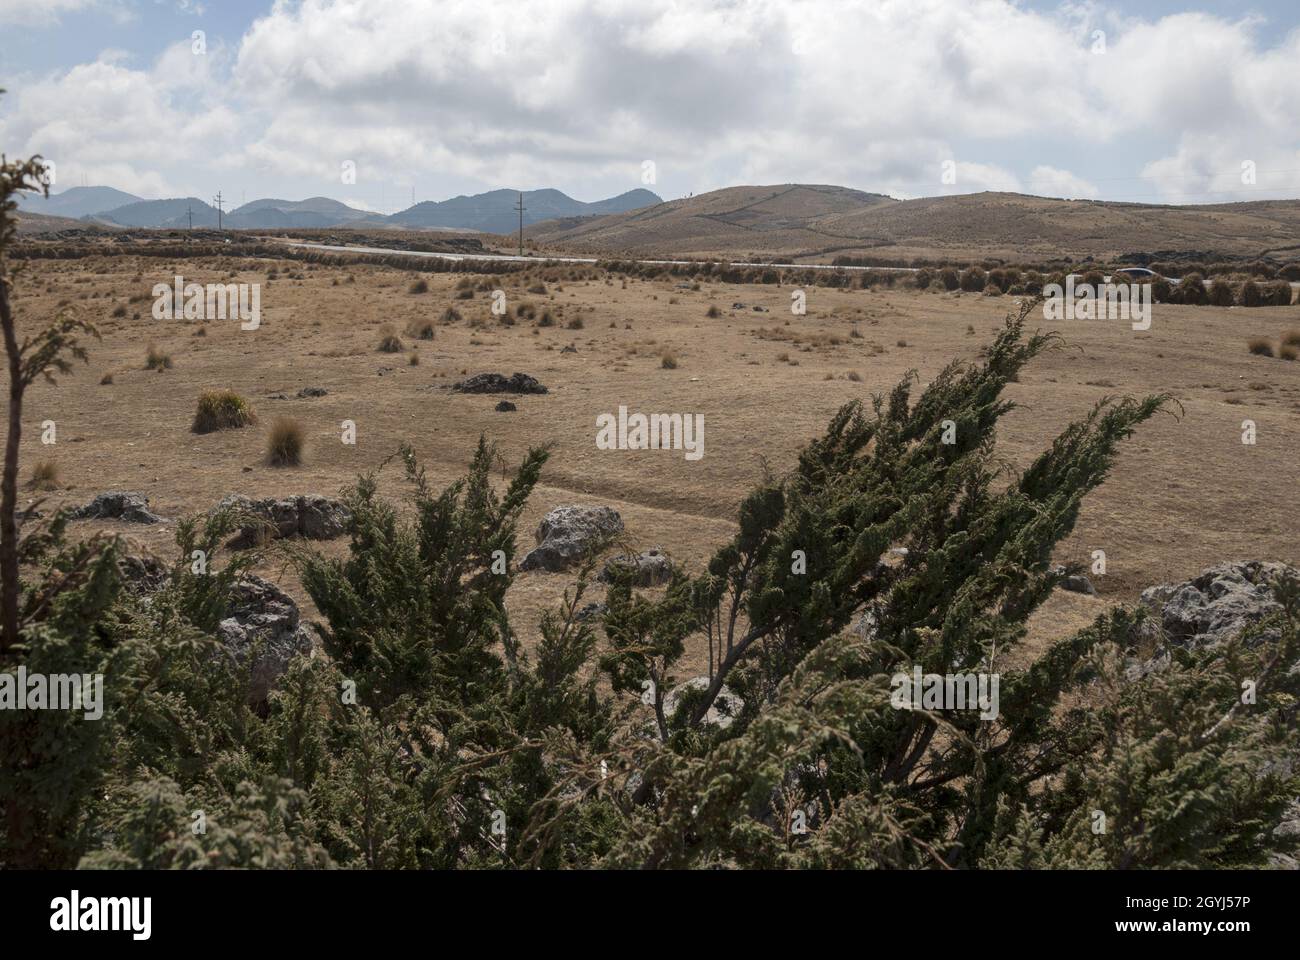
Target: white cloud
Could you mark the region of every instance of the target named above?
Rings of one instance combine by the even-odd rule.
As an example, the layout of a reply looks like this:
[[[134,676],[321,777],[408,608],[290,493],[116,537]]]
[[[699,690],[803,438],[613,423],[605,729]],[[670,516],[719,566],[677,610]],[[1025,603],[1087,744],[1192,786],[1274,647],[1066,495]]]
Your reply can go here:
[[[1071,199],[1082,198],[1095,198],[1100,194],[1096,185],[1066,170],[1058,169],[1049,165],[1039,165],[1034,168],[1030,175],[1029,192],[1033,194]]]
[[[217,88],[205,81],[202,71],[178,79],[171,49],[160,61],[163,72],[131,68],[120,51],[107,51],[95,62],[76,66],[63,74],[23,84],[5,95],[5,112],[0,118],[0,139],[11,153],[19,155],[38,153],[55,163],[62,181],[107,184],[142,195],[166,195],[186,185],[171,178],[176,172],[205,165],[227,145],[238,144],[238,122],[231,108],[208,97]]]
[[[1126,18],[1095,2],[1071,3],[1050,14],[1000,0],[922,0],[885,4],[863,0],[558,0],[474,0],[305,0],[274,5],[229,52],[217,46],[196,60],[183,42],[167,50],[151,69],[131,70],[112,57],[81,65],[0,102],[0,130],[8,144],[72,153],[83,164],[127,163],[139,178],[148,170],[177,186],[220,170],[258,182],[303,183],[301,193],[333,192],[342,160],[358,164],[357,196],[373,205],[418,181],[528,187],[559,185],[586,197],[640,186],[641,161],[653,159],[669,196],[739,182],[819,181],[914,196],[950,192],[938,179],[941,159],[957,160],[957,190],[998,189],[1093,197],[1111,195],[1113,184],[1043,162],[1083,145],[1105,159],[1121,158],[1134,181],[1114,186],[1114,193],[1189,197],[1227,188],[1244,158],[1293,167],[1300,133],[1300,32],[1277,39],[1260,19],[1183,14],[1154,21]],[[1259,176],[1256,195],[1295,186]],[[1098,29],[1106,31],[1105,53],[1093,52]]]

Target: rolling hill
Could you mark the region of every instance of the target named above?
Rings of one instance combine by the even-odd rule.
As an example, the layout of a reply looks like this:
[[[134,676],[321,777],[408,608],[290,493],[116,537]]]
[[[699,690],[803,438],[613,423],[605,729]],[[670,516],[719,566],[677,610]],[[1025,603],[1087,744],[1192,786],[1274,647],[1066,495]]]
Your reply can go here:
[[[407,228],[443,228],[473,230],[491,233],[508,233],[518,228],[518,215],[515,208],[520,192],[502,189],[472,196],[460,196],[441,202],[426,201],[386,218],[389,223]],[[525,225],[558,218],[588,217],[622,213],[661,203],[661,199],[649,190],[638,189],[605,200],[588,203],[576,200],[557,190],[545,189],[523,192]]]
[[[216,227],[218,223],[218,212],[216,208],[195,197],[137,201],[90,217],[96,221],[131,227],[182,227],[190,225],[188,211],[193,213],[193,227]]]
[[[100,213],[141,201],[140,197],[110,187],[100,186],[73,187],[61,192],[52,194],[47,198],[37,194],[19,195],[18,208],[27,212],[48,216],[63,217],[75,219]]]
[[[524,231],[533,240],[584,252],[652,256],[699,256],[726,255],[739,258],[755,253],[802,250],[855,238],[829,235],[819,226],[823,219],[897,203],[889,197],[835,186],[817,185],[785,185],[776,187],[748,186],[728,188],[639,210],[597,218],[581,217],[559,219]]]
[[[1107,258],[1135,252],[1199,252],[1235,256],[1258,256],[1271,251],[1284,258],[1300,256],[1300,201],[1286,200],[1198,206],[1178,206],[1063,200],[1004,193],[985,193],[903,200],[831,186],[790,184],[773,186],[728,188],[642,210],[596,218],[562,219],[533,226],[525,234],[544,248],[597,255],[708,257],[828,262],[841,255],[886,263],[922,258]]]
[[[49,216],[20,209],[17,216],[17,233],[21,236],[30,236],[67,231],[76,231],[80,233],[102,233],[105,228],[97,224],[88,223],[82,220],[65,217]]]
[[[225,219],[227,225],[235,229],[278,228],[307,228],[337,226],[373,218],[374,214],[351,207],[339,201],[324,197],[315,197],[300,201],[290,201],[275,199],[260,199],[245,204],[230,212]]]

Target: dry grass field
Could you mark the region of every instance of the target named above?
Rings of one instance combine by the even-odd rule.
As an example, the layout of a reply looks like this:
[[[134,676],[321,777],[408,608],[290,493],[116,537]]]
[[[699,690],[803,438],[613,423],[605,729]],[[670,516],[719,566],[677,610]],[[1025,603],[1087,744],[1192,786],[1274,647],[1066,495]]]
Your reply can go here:
[[[531,531],[546,510],[569,502],[609,504],[622,513],[630,537],[643,548],[658,546],[696,570],[730,534],[738,501],[766,469],[781,473],[842,403],[888,389],[913,368],[923,384],[953,357],[973,362],[1013,305],[1012,298],[895,290],[809,289],[806,316],[791,315],[789,287],[631,280],[564,269],[470,279],[481,287],[471,299],[454,299],[462,274],[415,274],[381,265],[323,266],[288,260],[166,260],[120,256],[27,263],[14,291],[21,330],[33,330],[64,309],[101,329],[87,366],[30,391],[24,413],[23,480],[40,460],[56,463],[55,490],[22,489],[25,501],[46,495],[48,506],[83,503],[103,490],[138,490],[168,519],[207,509],[229,492],[258,496],[335,492],[410,441],[439,485],[462,475],[480,433],[498,444],[505,464],[515,464],[529,445],[551,443],[553,452],[524,521],[517,557],[533,545]],[[1060,560],[1086,561],[1093,550],[1105,549],[1109,565],[1096,598],[1059,592],[1032,622],[1035,642],[1061,635],[1156,582],[1185,578],[1214,562],[1245,557],[1299,562],[1294,501],[1300,486],[1300,363],[1249,354],[1246,340],[1300,328],[1300,306],[1256,310],[1155,305],[1151,330],[1136,334],[1124,320],[1051,323],[1066,342],[1037,361],[1008,392],[1019,408],[1005,419],[999,446],[1008,471],[1022,467],[1068,423],[1105,396],[1169,392],[1182,407],[1145,425],[1126,445],[1110,480],[1090,500]],[[153,285],[178,274],[188,281],[261,283],[262,323],[256,331],[241,331],[238,321],[157,321],[151,315]],[[623,405],[635,412],[704,414],[705,456],[691,463],[678,451],[602,451],[595,446],[596,418]],[[202,435],[189,432],[199,394],[209,389],[232,389],[250,400],[259,418],[255,426]],[[568,574],[520,573],[509,597],[515,629],[527,640],[535,636],[537,613],[562,597]],[[498,396],[456,394],[449,387],[467,374],[531,373],[550,389],[547,395],[512,397],[518,412],[495,412]],[[299,420],[307,435],[304,463],[293,469],[266,465],[266,435],[279,415]],[[77,532],[108,529],[169,557],[172,527],[78,522]],[[490,313],[490,290],[504,289],[512,318],[524,302],[552,315],[553,326],[522,319],[506,326]],[[270,549],[259,567],[313,611],[283,559]],[[396,327],[402,352],[378,352],[383,326]],[[387,494],[401,495],[400,471],[391,463],[380,476]],[[405,331],[418,320],[436,324],[433,340],[416,340]],[[172,361],[162,370],[145,369],[150,346]],[[343,420],[356,422],[356,446],[341,443]],[[58,442],[42,445],[42,422],[55,421]],[[1257,423],[1257,444],[1241,443],[1246,418]],[[325,387],[325,397],[297,398],[307,386]],[[461,311],[460,321],[442,320],[448,305]]]

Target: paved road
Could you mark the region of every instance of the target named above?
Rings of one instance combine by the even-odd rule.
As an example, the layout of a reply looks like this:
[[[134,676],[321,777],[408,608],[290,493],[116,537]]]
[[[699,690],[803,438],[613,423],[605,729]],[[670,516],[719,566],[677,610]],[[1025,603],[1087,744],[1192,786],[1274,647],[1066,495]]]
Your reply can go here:
[[[289,246],[310,248],[333,252],[399,255],[460,261],[464,260],[518,262],[596,264],[599,258],[567,257],[542,257],[493,254],[463,254],[365,246],[334,245],[295,241],[285,241]],[[773,263],[729,261],[732,266],[743,267],[772,267],[819,270],[916,272],[917,268],[873,266],[865,267],[821,264]],[[639,259],[621,257],[604,259],[617,259],[624,262],[654,265],[689,265],[702,263],[695,260]],[[1300,282],[1291,282],[1292,289],[1300,289]],[[1181,278],[1167,278],[1177,284]],[[1074,274],[1076,280],[1081,278],[1082,274]],[[1103,282],[1109,282],[1111,278],[1105,277]]]
[[[485,261],[594,264],[601,261],[597,258],[567,257],[558,256],[544,257],[492,254],[464,254],[363,246],[334,245],[296,241],[286,241],[289,246],[310,248],[325,251],[351,253],[369,253],[443,259],[453,261]],[[915,272],[916,268],[894,267],[842,267],[825,264],[766,263],[729,261],[730,265],[740,267],[777,267],[799,269],[856,271],[874,270],[902,272]],[[654,265],[699,265],[703,261],[693,260],[637,259],[622,257],[607,257],[600,259]]]

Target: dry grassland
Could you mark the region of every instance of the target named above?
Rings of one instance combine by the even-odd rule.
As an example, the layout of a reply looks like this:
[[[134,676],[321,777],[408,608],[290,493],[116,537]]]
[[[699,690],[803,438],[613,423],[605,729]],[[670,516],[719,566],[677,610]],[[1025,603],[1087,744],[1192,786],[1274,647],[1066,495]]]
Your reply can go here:
[[[98,324],[88,367],[30,391],[24,415],[23,479],[39,460],[57,463],[57,490],[23,489],[26,500],[46,495],[48,506],[84,503],[101,490],[140,490],[165,518],[205,510],[226,495],[334,494],[361,472],[377,469],[406,439],[439,484],[461,476],[481,433],[498,444],[504,463],[514,465],[529,445],[549,443],[554,451],[524,521],[517,556],[532,546],[531,531],[545,511],[568,502],[610,504],[622,514],[631,538],[643,548],[658,546],[696,570],[729,535],[739,498],[768,470],[782,472],[842,403],[888,389],[913,368],[923,384],[953,357],[974,361],[1012,306],[1011,298],[892,290],[808,289],[808,315],[791,316],[789,287],[704,283],[694,291],[673,280],[565,279],[571,272],[483,277],[473,299],[454,299],[458,274],[415,274],[384,266],[333,267],[267,260],[165,262],[126,256],[28,263],[15,294],[22,329],[33,330],[63,308]],[[1067,343],[1037,361],[1007,393],[1020,407],[1004,419],[999,449],[1009,471],[1023,466],[1068,423],[1107,395],[1168,392],[1182,404],[1180,416],[1157,416],[1125,444],[1113,476],[1086,504],[1077,531],[1059,559],[1085,561],[1094,549],[1105,549],[1109,565],[1096,598],[1059,592],[1032,621],[1034,644],[1070,631],[1153,583],[1184,578],[1217,561],[1254,557],[1298,563],[1295,499],[1300,486],[1300,363],[1251,355],[1246,340],[1300,327],[1300,307],[1252,310],[1155,305],[1151,331],[1136,334],[1123,320],[1057,323]],[[261,282],[262,326],[244,332],[237,321],[156,321],[151,315],[153,285],[179,274],[190,282]],[[705,456],[692,463],[679,451],[601,451],[594,444],[596,417],[624,405],[632,411],[705,415]],[[527,640],[535,636],[538,611],[557,602],[571,578],[564,574],[523,573],[508,596],[515,628]],[[546,396],[511,397],[519,411],[495,413],[498,396],[461,395],[448,388],[465,375],[490,371],[531,373],[551,390]],[[251,427],[199,435],[189,432],[200,393],[228,388],[250,399],[258,419]],[[301,467],[276,469],[265,462],[266,433],[281,415],[303,424],[307,442]],[[525,319],[506,326],[490,313],[489,290],[504,288],[512,317],[522,302],[551,313],[550,327]],[[171,528],[104,523],[143,547],[171,557]],[[272,549],[259,567],[314,612],[284,562]],[[402,353],[378,351],[386,324],[398,331]],[[381,474],[387,494],[400,496],[400,471],[390,464]],[[145,369],[150,344],[172,359],[170,369]],[[41,423],[56,421],[57,444],[41,445]],[[1242,421],[1257,423],[1258,443],[1242,445]],[[343,420],[356,422],[356,446],[340,442]],[[427,320],[436,325],[432,341],[409,335]],[[308,385],[326,388],[324,397],[298,399]],[[442,322],[447,306],[457,307],[462,319]],[[428,293],[410,292],[416,279],[428,280]],[[676,369],[664,369],[663,353],[675,355]]]

